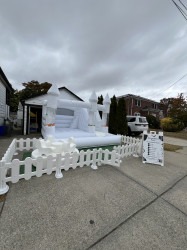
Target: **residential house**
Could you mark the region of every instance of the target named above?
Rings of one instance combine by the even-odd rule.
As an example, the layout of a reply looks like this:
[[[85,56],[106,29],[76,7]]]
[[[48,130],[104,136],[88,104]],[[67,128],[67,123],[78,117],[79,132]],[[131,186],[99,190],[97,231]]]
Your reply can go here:
[[[10,98],[10,94],[13,93],[14,89],[13,90],[12,86],[8,80],[1,67],[0,68],[0,126],[4,125],[4,121],[9,118],[9,112],[10,108],[9,106]]]
[[[47,94],[42,94],[44,95],[37,96],[23,101],[22,104],[23,108],[22,106],[21,108],[19,104],[19,110],[22,110],[22,117],[19,116],[20,119],[22,119],[22,131],[24,135],[29,134],[33,132],[41,132],[42,122],[42,106],[44,101],[49,99]],[[74,100],[83,101],[82,99],[65,87],[61,87],[59,88],[60,94],[59,98],[71,100]],[[73,115],[70,113],[74,111],[64,109],[57,109],[57,114],[64,115]]]
[[[126,109],[127,115],[134,115],[139,114],[143,116],[152,115],[158,118],[162,118],[164,117],[164,113],[159,102],[139,96],[131,94],[125,94],[127,95],[118,96],[117,99],[118,101],[120,98],[124,98],[126,102]]]

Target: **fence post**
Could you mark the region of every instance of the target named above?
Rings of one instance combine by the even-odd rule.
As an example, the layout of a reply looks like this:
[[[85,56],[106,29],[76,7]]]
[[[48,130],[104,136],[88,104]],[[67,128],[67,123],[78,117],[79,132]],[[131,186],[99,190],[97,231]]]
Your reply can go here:
[[[61,167],[60,169],[61,165],[61,154],[57,154],[56,157],[56,170],[55,177],[58,179],[63,177],[63,175],[61,171]]]
[[[9,187],[6,183],[5,179],[6,177],[6,172],[5,163],[6,162],[2,161],[0,163],[0,195],[7,193],[9,189]]]
[[[139,157],[138,154],[138,148],[139,144],[136,140],[134,151],[133,157]]]
[[[96,164],[97,163],[96,154],[97,156],[97,151],[98,150],[94,149],[93,149],[92,153],[93,151],[92,156],[92,162],[91,167],[93,170],[97,170],[98,168]]]
[[[142,156],[143,152],[142,154],[143,148],[143,139],[141,139],[138,143],[137,150],[137,154],[140,156]]]
[[[98,166],[101,166],[102,165],[101,161],[102,163],[102,148],[99,148],[98,153]]]
[[[120,154],[118,154],[114,149],[111,153],[111,165],[114,166],[120,167],[121,159],[120,161],[121,157]]]

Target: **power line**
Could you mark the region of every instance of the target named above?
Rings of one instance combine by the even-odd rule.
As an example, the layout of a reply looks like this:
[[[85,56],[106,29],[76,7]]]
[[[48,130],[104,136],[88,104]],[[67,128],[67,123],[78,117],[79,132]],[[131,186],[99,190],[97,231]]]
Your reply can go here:
[[[178,9],[185,19],[187,22],[187,13],[185,13],[185,11],[173,0],[172,1],[176,7]],[[185,9],[187,9],[185,5],[179,0],[179,2],[183,5]]]
[[[187,74],[184,75],[179,79],[169,86],[169,87],[162,91],[164,92],[175,85],[177,83],[185,77],[187,76]]]
[[[181,0],[179,0],[179,1],[186,10],[187,10],[187,8]]]

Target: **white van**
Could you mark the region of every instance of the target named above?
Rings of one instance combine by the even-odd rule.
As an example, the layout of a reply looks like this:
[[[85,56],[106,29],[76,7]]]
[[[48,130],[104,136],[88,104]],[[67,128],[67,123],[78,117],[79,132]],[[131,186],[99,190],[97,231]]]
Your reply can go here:
[[[140,135],[144,130],[148,130],[148,123],[146,117],[140,116],[139,115],[131,116],[127,115],[128,129],[128,135],[134,134],[136,135]]]

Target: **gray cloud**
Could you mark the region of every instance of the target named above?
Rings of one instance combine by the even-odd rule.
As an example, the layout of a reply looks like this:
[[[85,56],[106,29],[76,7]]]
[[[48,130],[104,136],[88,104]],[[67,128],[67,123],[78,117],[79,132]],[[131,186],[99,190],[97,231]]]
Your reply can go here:
[[[165,89],[187,72],[186,66],[187,56],[186,46],[187,42],[187,24],[170,0],[144,0],[140,1],[106,0],[95,1],[91,0],[48,0],[30,1],[18,0],[16,1],[2,1],[0,11],[0,27],[1,31],[0,48],[0,64],[8,78],[12,83],[14,88],[21,88],[21,83],[32,80],[45,81],[56,83],[60,86],[65,86],[86,99],[93,89],[100,94],[109,92],[110,95],[119,95],[131,93],[158,100],[169,95],[176,96],[178,92],[185,92],[186,80],[180,82],[173,87],[163,92],[163,88]]]

